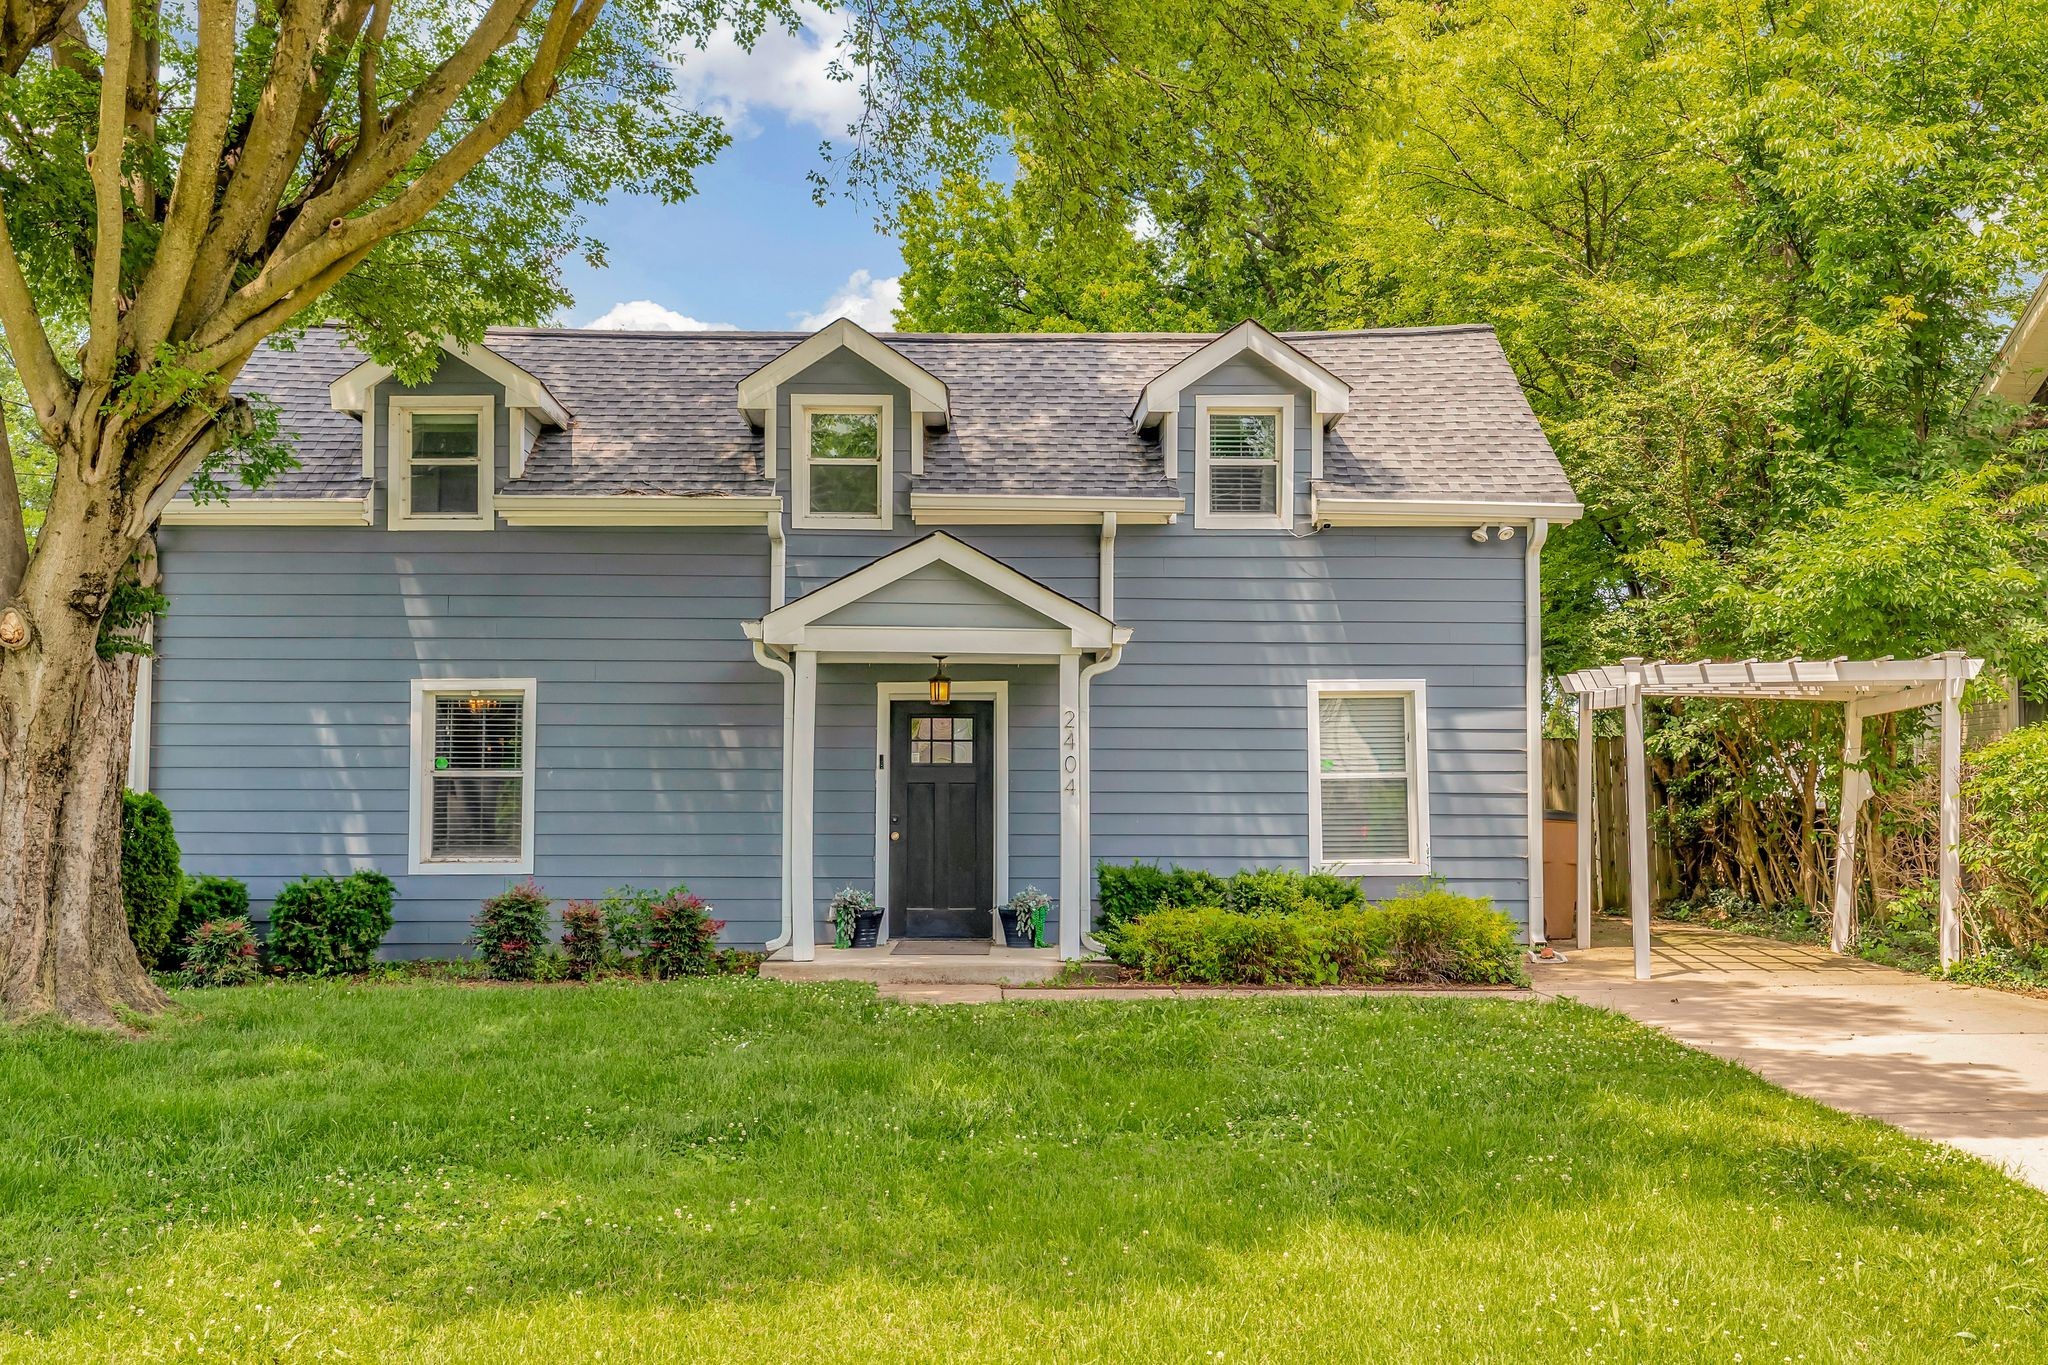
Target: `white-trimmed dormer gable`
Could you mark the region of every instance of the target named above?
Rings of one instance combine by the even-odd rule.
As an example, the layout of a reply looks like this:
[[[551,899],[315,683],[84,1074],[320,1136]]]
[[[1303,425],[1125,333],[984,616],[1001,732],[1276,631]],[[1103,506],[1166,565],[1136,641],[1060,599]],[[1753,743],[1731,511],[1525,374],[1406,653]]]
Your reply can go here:
[[[1318,424],[1327,428],[1349,409],[1351,385],[1255,320],[1246,320],[1172,365],[1147,384],[1138,397],[1130,418],[1134,429],[1142,432],[1157,426],[1178,409],[1182,392],[1221,366],[1247,354],[1260,359],[1303,388],[1309,395]]]
[[[566,430],[573,416],[537,376],[482,344],[468,345],[447,337],[439,343],[442,350],[502,388],[515,439],[511,444],[511,476],[518,479],[542,425]],[[334,411],[355,414],[363,419],[362,476],[375,478],[374,396],[376,388],[394,375],[393,368],[368,358],[331,382],[329,389],[330,404]]]
[[[848,318],[834,320],[742,379],[737,388],[738,407],[756,429],[764,428],[775,405],[777,390],[832,353],[845,349],[903,387],[908,392],[910,410],[928,429],[945,429],[950,417],[950,393],[945,382]]]

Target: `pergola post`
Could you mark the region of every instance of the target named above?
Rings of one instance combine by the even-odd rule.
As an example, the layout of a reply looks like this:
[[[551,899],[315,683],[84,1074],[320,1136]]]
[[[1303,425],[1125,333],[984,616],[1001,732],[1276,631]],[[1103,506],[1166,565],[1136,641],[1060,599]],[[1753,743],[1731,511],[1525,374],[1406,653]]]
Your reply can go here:
[[[1862,770],[1864,709],[1857,701],[1845,704],[1845,728],[1834,878],[1830,946],[1835,953],[1848,953],[1855,931],[1855,883],[1860,810],[1869,793],[1868,777]]]
[[[1942,654],[1943,668],[1939,756],[1939,963],[1945,972],[1959,959],[1961,952],[1959,843],[1960,839],[1960,779],[1962,740],[1961,696],[1967,679],[1961,654],[1953,651]]]
[[[1642,681],[1643,659],[1632,658],[1622,661],[1627,674],[1624,703],[1626,774],[1628,888],[1635,978],[1647,981],[1651,976],[1650,883],[1650,855],[1648,821],[1648,781],[1645,749]]]
[[[1591,948],[1594,881],[1596,795],[1594,790],[1595,752],[1593,698],[1582,693],[1577,700],[1578,727],[1577,750],[1577,828],[1576,946],[1582,950]]]

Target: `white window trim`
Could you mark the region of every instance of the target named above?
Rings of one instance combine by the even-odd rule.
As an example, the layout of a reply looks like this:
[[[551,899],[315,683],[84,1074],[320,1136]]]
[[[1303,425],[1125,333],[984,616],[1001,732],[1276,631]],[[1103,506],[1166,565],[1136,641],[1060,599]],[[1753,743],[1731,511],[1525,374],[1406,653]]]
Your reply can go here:
[[[798,529],[825,530],[888,530],[892,529],[895,457],[894,438],[894,398],[884,394],[792,394],[789,399],[793,502],[793,525]],[[810,508],[810,416],[815,413],[878,411],[880,415],[877,516],[817,513]]]
[[[1197,529],[1292,529],[1294,505],[1295,398],[1290,394],[1265,395],[1198,395],[1195,400],[1196,431],[1195,436],[1195,525]],[[1278,427],[1278,469],[1276,477],[1276,510],[1274,514],[1215,513],[1210,510],[1210,415],[1246,414],[1275,416]]]
[[[495,400],[487,395],[393,395],[388,401],[390,431],[387,446],[387,530],[489,530],[495,528]],[[412,417],[420,415],[473,415],[477,417],[480,467],[478,511],[474,516],[412,515],[409,508],[412,435]]]
[[[879,941],[888,942],[888,914],[892,869],[890,839],[891,774],[887,768],[891,742],[890,725],[893,703],[928,698],[929,681],[892,681],[877,683],[875,842],[873,883],[878,904],[885,912]],[[994,732],[994,870],[995,892],[999,904],[1009,898],[1009,681],[954,681],[952,695],[956,701],[993,701],[995,707]]]
[[[1307,722],[1309,797],[1309,869],[1325,868],[1345,876],[1419,877],[1429,875],[1431,866],[1429,811],[1426,682],[1419,679],[1363,679],[1329,680],[1312,679],[1307,682]],[[1356,860],[1326,864],[1323,854],[1320,701],[1326,696],[1398,696],[1408,700],[1410,732],[1408,749],[1410,858],[1395,860]]]
[[[527,876],[534,870],[534,813],[535,775],[538,767],[537,679],[414,678],[410,690],[409,800],[408,811],[408,874],[413,875],[468,875]],[[427,758],[433,746],[431,700],[438,695],[472,693],[518,694],[522,699],[522,741],[523,763],[521,854],[518,859],[430,859],[428,815],[432,808],[428,790]]]

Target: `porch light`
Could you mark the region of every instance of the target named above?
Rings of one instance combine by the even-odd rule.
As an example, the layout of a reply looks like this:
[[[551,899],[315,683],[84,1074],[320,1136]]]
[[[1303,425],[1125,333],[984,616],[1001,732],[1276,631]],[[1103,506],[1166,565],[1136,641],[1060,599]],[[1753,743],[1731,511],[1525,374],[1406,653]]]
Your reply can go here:
[[[936,665],[935,673],[928,682],[928,695],[930,703],[934,705],[945,705],[950,704],[952,681],[944,672],[945,656],[934,656]]]

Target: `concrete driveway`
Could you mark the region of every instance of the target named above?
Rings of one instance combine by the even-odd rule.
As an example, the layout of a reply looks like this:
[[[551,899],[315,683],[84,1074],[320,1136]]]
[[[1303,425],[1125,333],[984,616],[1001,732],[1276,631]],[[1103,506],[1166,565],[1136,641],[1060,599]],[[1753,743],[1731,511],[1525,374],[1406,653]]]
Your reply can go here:
[[[1740,1063],[1791,1091],[1976,1154],[2048,1190],[2048,1000],[1944,983],[1807,947],[1672,924],[1658,924],[1653,931],[1652,981],[1634,980],[1626,924],[1601,922],[1590,951],[1565,950],[1570,962],[1530,967],[1537,992],[1616,1010],[1700,1049]]]

